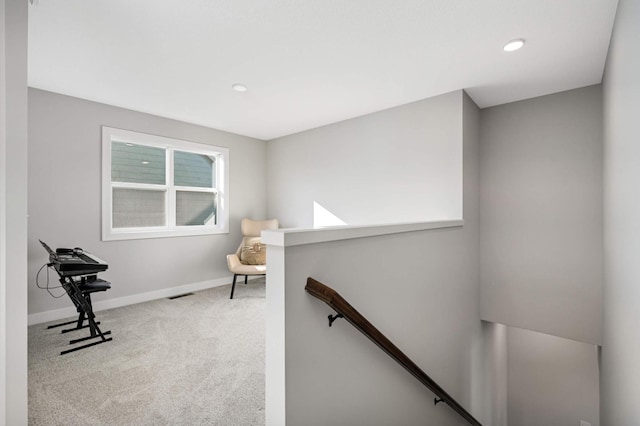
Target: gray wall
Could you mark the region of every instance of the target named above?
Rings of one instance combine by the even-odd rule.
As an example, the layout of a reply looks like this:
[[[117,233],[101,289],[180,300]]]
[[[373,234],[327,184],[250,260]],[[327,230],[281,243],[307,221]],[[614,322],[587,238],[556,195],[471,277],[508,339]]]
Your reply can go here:
[[[508,327],[508,416],[510,424],[520,426],[538,426],[542,425],[565,426],[579,426],[581,420],[587,421],[593,426],[599,426],[599,397],[598,350],[596,346],[532,331]]]
[[[345,321],[338,321],[329,329],[326,317],[332,310],[304,292],[306,278],[311,276],[335,289],[450,394],[476,416],[483,413],[471,402],[481,397],[472,393],[473,385],[484,377],[481,371],[474,370],[476,349],[482,339],[477,300],[477,277],[469,242],[473,230],[465,228],[436,230],[291,247],[285,251],[285,313],[286,425],[416,425],[425,423],[442,426],[461,424],[460,418],[446,405],[433,406],[433,394]]]
[[[27,294],[26,285],[27,263],[26,259],[27,247],[27,82],[27,2],[16,0],[3,0],[0,4],[0,104],[0,296],[0,425],[27,425]]]
[[[604,107],[605,147],[604,164],[605,258],[604,317],[601,379],[602,383],[602,424],[610,426],[640,425],[640,404],[638,400],[640,393],[640,263],[638,256],[640,249],[640,90],[640,2],[633,0],[620,0],[604,78]]]
[[[54,299],[45,291],[35,287],[35,278],[38,268],[48,260],[37,240],[41,239],[53,247],[82,247],[108,261],[110,268],[103,276],[113,283],[108,293],[95,296],[98,301],[228,277],[225,255],[235,252],[241,239],[239,222],[243,217],[264,218],[266,202],[266,145],[263,141],[172,120],[34,89],[29,90],[29,314],[67,307],[70,303],[65,298]],[[101,208],[101,129],[102,125],[229,148],[230,186],[230,234],[103,242],[100,238]]]
[[[314,227],[314,201],[348,224],[372,224],[461,218],[462,212],[462,102],[462,90],[451,93],[281,138],[268,142],[268,183],[269,195],[267,209],[269,216],[278,217],[284,227]]]
[[[481,112],[481,305],[482,319],[595,344],[601,344],[602,300],[602,126],[601,86],[593,86],[485,109]]]
[[[474,334],[471,345],[472,357],[470,392],[470,407],[472,412],[484,425],[507,426],[507,366],[506,327],[502,325],[481,321],[481,334]],[[472,292],[479,306],[479,264],[480,242],[479,234],[480,172],[479,156],[480,152],[480,126],[481,112],[465,92],[463,99],[463,177],[464,205],[464,227],[472,233],[473,237],[469,239],[470,263],[474,272]]]
[[[472,383],[472,396],[477,397],[477,403],[472,400],[474,411],[486,426],[508,426],[508,384],[507,361],[507,327],[501,324],[482,321],[482,335],[481,356],[473,358],[479,362],[479,369],[482,379]]]
[[[506,327],[498,324],[481,321],[481,333],[473,335],[471,346],[471,359],[470,410],[484,425],[507,426],[507,366]],[[479,305],[479,260],[480,240],[479,236],[480,170],[479,158],[480,152],[480,110],[465,92],[463,99],[463,176],[464,206],[464,226],[473,236],[469,241],[470,256],[469,261],[476,275],[473,279],[472,293]]]
[[[479,319],[478,246],[478,137],[472,133],[478,125],[478,110],[467,98],[459,98],[465,105],[465,122],[471,120],[464,138],[464,227],[407,233],[287,247],[284,252],[276,251],[283,258],[286,277],[282,288],[284,300],[286,379],[286,421],[292,425],[360,425],[419,424],[450,425],[461,424],[460,418],[446,405],[433,406],[432,394],[345,321],[337,321],[332,328],[327,327],[328,307],[303,291],[307,276],[311,276],[333,287],[463,405],[488,425],[506,415],[488,412],[483,404],[492,398],[482,393],[499,386],[482,382],[488,377],[482,370],[484,365],[494,363],[500,344],[482,346],[485,332]],[[279,295],[278,290],[269,286],[270,295]],[[359,171],[354,160],[354,174]]]

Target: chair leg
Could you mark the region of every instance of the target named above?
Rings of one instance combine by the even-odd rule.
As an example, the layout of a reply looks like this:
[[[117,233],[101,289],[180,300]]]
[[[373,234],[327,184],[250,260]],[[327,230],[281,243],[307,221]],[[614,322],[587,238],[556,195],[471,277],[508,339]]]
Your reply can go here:
[[[231,292],[230,299],[233,299],[234,292],[236,283],[237,275],[238,274],[234,274],[232,286]]]
[[[247,284],[248,276],[249,275],[245,275],[244,282],[245,286]]]

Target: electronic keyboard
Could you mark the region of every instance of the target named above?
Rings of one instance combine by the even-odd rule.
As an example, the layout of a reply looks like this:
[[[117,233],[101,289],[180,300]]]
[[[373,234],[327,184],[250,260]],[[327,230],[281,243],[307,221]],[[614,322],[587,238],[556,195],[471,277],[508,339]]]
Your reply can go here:
[[[47,244],[40,240],[42,245],[49,254],[49,261],[54,267],[61,277],[68,276],[74,276],[94,274],[104,271],[108,269],[108,265],[105,261],[90,253],[86,252],[79,248],[70,249],[66,248],[59,248],[54,252]]]

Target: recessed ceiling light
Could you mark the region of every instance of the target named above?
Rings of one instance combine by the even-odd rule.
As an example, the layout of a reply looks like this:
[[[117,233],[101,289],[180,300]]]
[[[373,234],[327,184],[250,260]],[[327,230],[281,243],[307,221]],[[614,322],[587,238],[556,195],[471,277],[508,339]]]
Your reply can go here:
[[[242,84],[237,84],[237,83],[232,85],[232,89],[239,92],[245,92],[248,90],[246,86]]]
[[[523,47],[525,43],[524,39],[515,39],[510,41],[504,45],[503,50],[507,52],[511,52],[519,49]]]
[[[144,165],[148,165],[149,163],[149,161],[142,161],[140,162]]]

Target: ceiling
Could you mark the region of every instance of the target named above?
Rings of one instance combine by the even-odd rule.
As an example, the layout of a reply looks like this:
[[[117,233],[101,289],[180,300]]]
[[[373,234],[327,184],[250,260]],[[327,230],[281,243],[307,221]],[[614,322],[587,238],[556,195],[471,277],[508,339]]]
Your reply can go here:
[[[602,76],[618,0],[172,0],[36,0],[29,8],[29,86],[267,140],[464,88],[481,108],[599,83]],[[505,43],[513,38],[524,38],[527,42],[522,50],[506,54],[502,49]],[[250,89],[242,94],[231,89],[233,83],[242,83]]]

